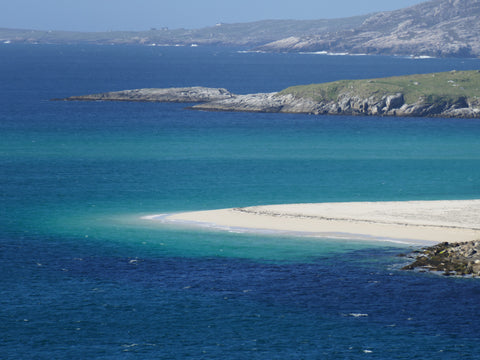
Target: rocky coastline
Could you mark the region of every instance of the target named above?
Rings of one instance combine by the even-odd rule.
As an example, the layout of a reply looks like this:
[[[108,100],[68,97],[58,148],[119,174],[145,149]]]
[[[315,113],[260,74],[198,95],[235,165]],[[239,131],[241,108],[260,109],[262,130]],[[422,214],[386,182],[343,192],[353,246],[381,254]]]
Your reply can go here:
[[[276,93],[264,93],[232,96],[228,98],[200,104],[192,108],[202,110],[297,113],[321,115],[346,115],[424,117],[473,118],[480,118],[480,71],[453,71],[448,72],[402,76],[386,78],[355,80],[340,80],[334,82],[291,87]]]
[[[436,272],[446,276],[463,276],[480,277],[480,240],[460,243],[451,243],[445,242],[416,251],[408,255],[400,255],[414,258],[414,262],[403,267],[402,270],[414,270]]]
[[[205,102],[232,98],[234,95],[224,88],[212,88],[197,86],[193,87],[163,88],[148,88],[127,90],[69,97],[60,99],[51,99],[55,101],[103,101],[158,102],[168,102],[191,103]]]
[[[292,87],[278,92],[237,95],[223,88],[194,87],[137,89],[69,97],[55,100],[74,101],[112,101],[173,102],[190,103],[193,110],[277,113],[291,113],[321,115],[399,116],[404,117],[480,118],[480,71],[453,71],[441,73],[403,76],[388,78],[357,80],[341,80],[335,82]]]
[[[471,118],[480,118],[480,107],[476,104],[471,104],[461,99],[453,103],[447,101],[431,103],[426,102],[421,99],[413,103],[406,103],[402,93],[384,95],[379,99],[372,97],[364,98],[354,94],[342,94],[337,100],[323,101],[318,102],[308,98],[298,98],[291,94],[267,93],[257,93],[259,94],[239,95],[229,98],[196,105],[191,109],[213,111],[232,111],[278,113],[295,113],[319,115],[352,115],[375,116],[423,117]]]

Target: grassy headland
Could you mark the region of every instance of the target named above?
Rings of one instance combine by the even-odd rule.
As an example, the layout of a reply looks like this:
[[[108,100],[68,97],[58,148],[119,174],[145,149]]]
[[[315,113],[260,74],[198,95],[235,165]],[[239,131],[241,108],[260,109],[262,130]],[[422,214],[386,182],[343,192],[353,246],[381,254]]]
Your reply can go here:
[[[74,96],[63,100],[157,101],[169,102],[201,102],[192,108],[200,110],[224,111],[273,112],[336,115],[435,117],[464,118],[480,118],[480,71],[456,71],[365,80],[342,80],[334,82],[290,87],[278,93],[261,93],[241,95],[233,94],[224,89],[213,89],[196,87],[161,89],[138,89],[82,96]]]
[[[291,94],[298,98],[308,98],[316,102],[337,101],[343,95],[355,96],[366,99],[371,98],[378,101],[385,96],[398,93],[402,93],[406,103],[420,102],[431,104],[442,102],[453,104],[461,101],[476,104],[480,104],[480,69],[471,71],[453,71],[447,72],[373,79],[357,80],[342,80],[333,82],[290,87],[280,92],[281,95]]]

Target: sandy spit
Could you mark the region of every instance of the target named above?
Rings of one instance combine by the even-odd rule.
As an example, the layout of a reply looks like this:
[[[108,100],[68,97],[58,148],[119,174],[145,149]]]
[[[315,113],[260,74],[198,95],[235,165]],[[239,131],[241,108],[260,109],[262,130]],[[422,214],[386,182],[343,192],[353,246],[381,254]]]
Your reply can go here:
[[[321,237],[375,240],[386,240],[417,244],[448,242],[460,242],[480,239],[480,199],[473,200],[411,201],[389,202],[368,202],[322,203],[272,205],[168,214],[147,216],[146,219],[223,229],[228,230],[259,232],[269,231]]]

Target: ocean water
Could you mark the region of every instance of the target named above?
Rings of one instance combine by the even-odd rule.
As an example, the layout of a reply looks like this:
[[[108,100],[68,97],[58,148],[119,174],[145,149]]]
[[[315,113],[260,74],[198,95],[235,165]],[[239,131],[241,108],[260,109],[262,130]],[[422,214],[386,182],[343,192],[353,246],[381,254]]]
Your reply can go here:
[[[237,49],[89,46],[0,45],[0,359],[6,359],[407,359],[480,359],[480,282],[476,279],[448,278],[399,270],[406,260],[395,255],[411,250],[403,244],[232,232],[157,224],[142,219],[143,215],[250,205],[309,202],[459,199],[480,198],[480,121],[471,119],[426,119],[199,112],[184,109],[187,104],[88,102],[53,102],[51,98],[133,88],[201,85],[227,88],[236,93],[276,91],[292,85],[345,79],[480,68],[480,59],[415,59],[388,57],[240,53]]]

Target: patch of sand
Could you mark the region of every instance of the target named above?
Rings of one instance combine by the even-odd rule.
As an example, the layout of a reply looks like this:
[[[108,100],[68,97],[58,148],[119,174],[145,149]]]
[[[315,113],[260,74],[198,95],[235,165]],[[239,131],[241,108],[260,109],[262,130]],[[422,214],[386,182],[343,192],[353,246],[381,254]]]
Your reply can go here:
[[[181,213],[159,216],[145,217],[154,220],[159,218],[163,221],[221,228],[232,230],[265,231],[273,231],[323,237],[340,237],[356,239],[370,239],[400,241],[411,243],[421,243],[460,242],[480,239],[480,200],[444,200],[438,201],[365,202],[297,204],[257,206]]]

